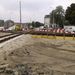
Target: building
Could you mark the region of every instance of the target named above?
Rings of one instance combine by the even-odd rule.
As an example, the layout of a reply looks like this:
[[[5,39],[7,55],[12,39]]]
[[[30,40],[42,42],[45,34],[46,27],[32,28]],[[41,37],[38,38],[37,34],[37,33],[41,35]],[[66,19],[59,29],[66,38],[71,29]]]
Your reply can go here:
[[[50,25],[50,15],[45,15],[44,20],[44,25],[45,27],[49,27]]]
[[[50,20],[50,15],[45,15],[44,20],[44,25],[45,27],[49,27],[56,28],[57,26],[55,23],[51,24],[50,22],[51,18]]]
[[[14,25],[14,21],[10,20],[7,20],[6,22],[5,20],[4,27],[12,27]]]
[[[4,25],[4,20],[0,20],[0,27],[3,27]]]
[[[21,23],[21,27],[24,28],[28,28],[28,24],[30,23]],[[20,23],[16,22],[15,21],[14,25],[20,25]]]
[[[8,20],[4,22],[4,27],[7,28],[11,27],[15,25],[20,25],[20,23],[19,22],[15,22],[11,20]],[[28,27],[28,24],[30,23],[21,23],[21,27],[23,28]]]

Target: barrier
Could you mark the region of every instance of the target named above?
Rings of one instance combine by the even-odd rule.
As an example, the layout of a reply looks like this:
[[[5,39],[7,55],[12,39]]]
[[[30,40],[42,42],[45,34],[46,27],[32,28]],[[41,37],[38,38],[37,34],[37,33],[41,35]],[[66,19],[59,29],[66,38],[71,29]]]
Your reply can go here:
[[[9,29],[0,29],[0,31],[7,31]]]
[[[24,31],[25,31],[28,29],[26,28],[21,29]]]
[[[39,32],[44,31],[42,32],[47,32],[60,33],[66,33],[75,34],[75,32],[65,32],[65,29],[45,29],[47,30],[40,29],[36,30],[38,29],[34,28],[35,30],[33,31],[38,31]],[[30,30],[32,29],[26,28],[21,29],[24,31]]]
[[[0,29],[0,31],[3,31],[3,29]]]
[[[38,31],[48,32],[59,33],[66,33],[75,34],[75,32],[65,32],[65,29],[53,29],[45,30],[39,29]]]
[[[64,36],[59,36],[55,34],[53,35],[41,35],[31,34],[32,37],[37,38],[42,38],[53,39],[66,40],[75,40],[75,35],[70,36],[62,35]]]

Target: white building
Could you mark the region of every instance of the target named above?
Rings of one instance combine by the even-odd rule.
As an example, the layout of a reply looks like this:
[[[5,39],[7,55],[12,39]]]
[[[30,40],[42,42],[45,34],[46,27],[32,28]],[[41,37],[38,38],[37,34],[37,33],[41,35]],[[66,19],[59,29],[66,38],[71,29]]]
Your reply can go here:
[[[50,21],[50,15],[45,15],[44,20],[44,25],[45,27],[49,27],[56,28],[56,26],[57,28],[56,23],[51,24]]]
[[[44,25],[45,27],[49,27],[50,25],[50,15],[45,15],[44,20]]]

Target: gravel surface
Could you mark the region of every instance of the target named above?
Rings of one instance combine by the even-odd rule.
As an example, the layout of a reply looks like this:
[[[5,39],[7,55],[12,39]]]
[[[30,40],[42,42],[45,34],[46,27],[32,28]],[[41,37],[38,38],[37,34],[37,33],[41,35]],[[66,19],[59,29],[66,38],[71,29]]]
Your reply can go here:
[[[12,33],[4,33],[0,32],[0,36],[2,36],[7,35]]]
[[[10,42],[10,43],[5,44],[4,46],[0,48],[0,75],[74,75],[75,73],[75,41],[63,40],[47,39],[41,38],[43,39],[37,38],[32,38],[30,35],[26,34],[28,35],[23,35],[23,36],[15,40]]]

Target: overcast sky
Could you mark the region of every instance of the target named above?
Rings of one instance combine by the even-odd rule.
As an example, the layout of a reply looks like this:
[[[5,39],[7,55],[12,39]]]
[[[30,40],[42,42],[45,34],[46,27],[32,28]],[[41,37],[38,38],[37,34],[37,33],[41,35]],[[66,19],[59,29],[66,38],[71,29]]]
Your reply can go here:
[[[23,24],[24,23],[28,22],[37,21],[44,23],[44,17],[45,15],[50,13],[52,10],[56,8],[56,6],[60,6],[59,5],[63,6],[64,10],[65,9],[73,3],[75,3],[75,0],[4,0],[0,0],[0,19],[5,20],[5,21],[9,19],[10,19],[16,22],[19,22],[20,16],[19,18],[20,14],[19,16],[20,11],[19,13],[20,9],[19,8],[19,2],[21,1],[21,5],[22,19]],[[51,7],[53,8],[50,8]]]

